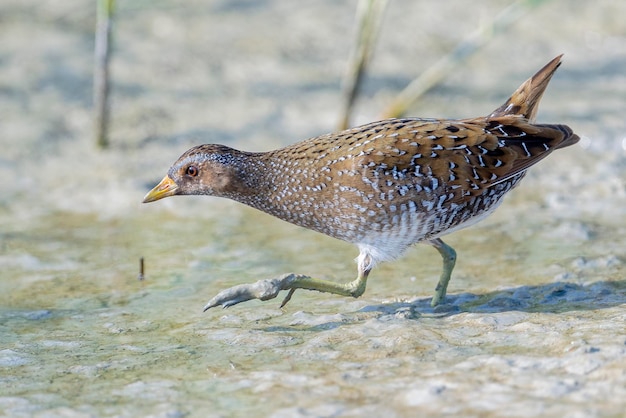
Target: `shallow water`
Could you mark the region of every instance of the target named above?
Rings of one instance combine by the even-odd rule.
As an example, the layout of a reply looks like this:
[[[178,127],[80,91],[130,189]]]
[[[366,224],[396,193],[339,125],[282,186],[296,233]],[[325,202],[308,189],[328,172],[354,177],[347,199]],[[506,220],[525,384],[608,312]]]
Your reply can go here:
[[[79,2],[45,3],[3,2],[0,32],[1,177],[5,180],[0,200],[0,413],[6,416],[382,416],[621,416],[626,406],[626,283],[625,274],[626,156],[623,129],[625,87],[626,29],[619,20],[626,6],[611,1],[579,5],[586,24],[567,18],[570,2],[550,1],[495,40],[413,109],[420,116],[473,116],[494,109],[525,78],[559,52],[567,53],[540,109],[539,120],[569,123],[583,138],[581,145],[560,151],[535,168],[490,219],[445,239],[459,254],[446,306],[434,310],[428,305],[442,265],[435,250],[419,244],[396,262],[382,265],[372,272],[365,295],[357,300],[299,290],[282,311],[279,299],[201,312],[208,299],[224,288],[293,271],[344,282],[355,277],[355,247],[290,225],[230,201],[200,197],[173,198],[146,205],[138,203],[182,151],[199,142],[219,142],[251,150],[268,149],[331,130],[337,118],[339,80],[351,40],[346,35],[355,5],[327,1],[255,5],[229,2],[191,3],[183,8],[164,1],[149,7],[121,5],[118,26],[111,150],[100,152],[91,147],[89,114],[92,11]],[[378,50],[356,119],[373,120],[397,89],[462,38],[488,10],[411,2],[391,2]],[[145,279],[138,280],[140,257],[145,259]]]
[[[618,413],[621,401],[590,408],[588,399],[623,399],[625,386],[612,384],[624,378],[626,343],[623,330],[626,286],[623,263],[613,252],[606,253],[601,240],[569,240],[542,238],[539,230],[529,237],[532,247],[487,226],[457,234],[453,241],[460,254],[459,268],[451,284],[449,306],[434,313],[428,303],[439,269],[438,254],[428,247],[416,247],[402,260],[375,270],[365,297],[355,300],[299,291],[283,311],[278,309],[279,301],[253,302],[226,310],[200,311],[210,296],[228,286],[293,270],[346,279],[353,276],[352,247],[272,220],[251,210],[217,205],[224,215],[243,212],[239,222],[228,225],[204,219],[200,231],[185,218],[155,212],[135,219],[99,221],[92,216],[59,214],[43,219],[27,233],[12,232],[4,241],[3,276],[20,280],[4,280],[1,300],[3,392],[0,402],[7,415],[94,415],[223,416],[251,414],[282,416],[375,415],[385,412],[409,416],[416,406],[426,413],[476,414],[495,413],[513,402],[527,413],[557,415],[567,409],[589,414]],[[145,280],[138,281],[138,257],[145,256]],[[501,251],[500,247],[517,248],[514,255]],[[584,249],[594,242],[594,251]]]

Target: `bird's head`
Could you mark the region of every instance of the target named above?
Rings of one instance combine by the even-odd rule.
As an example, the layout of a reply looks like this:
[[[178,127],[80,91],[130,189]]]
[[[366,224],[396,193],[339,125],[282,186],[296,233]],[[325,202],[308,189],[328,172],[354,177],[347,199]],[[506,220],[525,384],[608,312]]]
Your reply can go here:
[[[143,203],[153,202],[169,196],[180,195],[204,195],[223,196],[230,192],[235,192],[239,184],[238,179],[237,156],[239,152],[226,146],[209,144],[197,146],[187,151],[172,165],[167,174],[160,183],[151,190],[144,198]]]

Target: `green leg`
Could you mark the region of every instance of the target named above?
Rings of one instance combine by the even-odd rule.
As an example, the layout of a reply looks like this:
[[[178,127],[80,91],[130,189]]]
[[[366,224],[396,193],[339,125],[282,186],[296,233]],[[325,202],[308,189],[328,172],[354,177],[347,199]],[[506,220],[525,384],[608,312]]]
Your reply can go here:
[[[442,256],[443,262],[443,270],[435,290],[435,293],[431,302],[431,306],[434,307],[444,302],[449,281],[456,262],[456,253],[454,249],[446,244],[440,239],[438,238],[429,242],[434,246]]]
[[[371,269],[369,265],[369,257],[359,257],[359,266],[357,278],[350,282],[341,284],[319,279],[312,278],[308,276],[290,273],[274,279],[261,280],[251,284],[242,284],[222,291],[208,302],[204,309],[205,311],[213,307],[221,305],[225,308],[252,299],[268,300],[275,298],[281,290],[290,290],[281,305],[281,309],[289,301],[296,289],[303,289],[336,294],[343,296],[351,296],[356,298],[362,295],[366,288],[367,278]]]
[[[357,298],[363,294],[366,288],[366,284],[369,271],[360,272],[357,278],[350,282],[342,284],[319,279],[312,278],[307,276],[295,275],[294,280],[290,282],[288,286],[289,292],[281,304],[280,309],[288,303],[296,289],[312,290]]]

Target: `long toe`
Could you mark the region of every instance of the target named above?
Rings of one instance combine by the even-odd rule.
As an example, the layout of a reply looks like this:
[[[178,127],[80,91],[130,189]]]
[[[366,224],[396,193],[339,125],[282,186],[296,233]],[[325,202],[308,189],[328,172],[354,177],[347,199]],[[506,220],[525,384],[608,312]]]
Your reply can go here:
[[[285,289],[293,279],[293,274],[282,276],[278,278],[260,280],[254,283],[248,284],[241,284],[227,289],[220,292],[208,302],[204,308],[205,311],[216,306],[222,306],[225,308],[235,305],[239,303],[254,299],[264,300],[263,301],[275,298],[281,290]]]

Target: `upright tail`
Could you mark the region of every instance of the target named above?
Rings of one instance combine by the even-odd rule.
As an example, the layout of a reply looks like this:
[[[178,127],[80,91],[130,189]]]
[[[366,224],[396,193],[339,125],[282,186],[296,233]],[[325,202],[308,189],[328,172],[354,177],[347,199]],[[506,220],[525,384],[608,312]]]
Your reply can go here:
[[[548,84],[554,73],[559,66],[562,55],[559,55],[542,68],[533,76],[524,82],[511,96],[504,104],[492,112],[489,118],[511,115],[520,115],[532,123],[535,119],[539,102]]]

